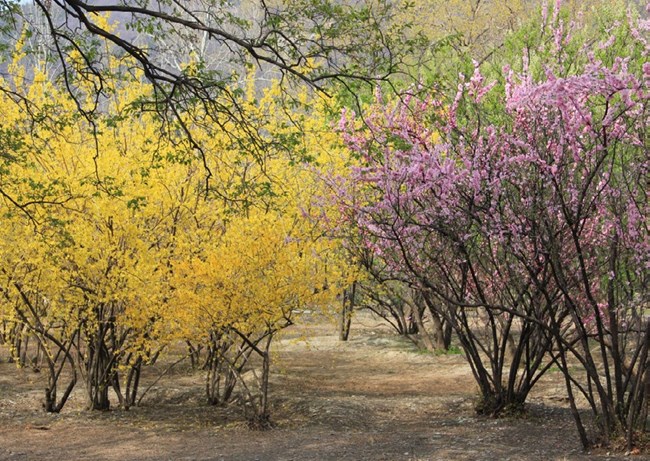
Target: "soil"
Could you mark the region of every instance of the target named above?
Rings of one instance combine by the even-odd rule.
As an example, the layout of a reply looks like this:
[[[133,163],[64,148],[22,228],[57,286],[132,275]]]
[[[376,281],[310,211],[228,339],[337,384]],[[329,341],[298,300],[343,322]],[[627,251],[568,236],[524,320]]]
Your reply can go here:
[[[533,390],[524,416],[496,419],[478,417],[473,410],[477,393],[468,365],[460,354],[435,355],[419,351],[409,340],[395,335],[376,319],[362,315],[355,318],[349,342],[339,342],[334,326],[322,319],[307,316],[305,323],[294,327],[275,344],[271,389],[273,429],[261,432],[248,430],[237,405],[221,408],[204,405],[202,372],[193,370],[183,361],[150,388],[139,406],[128,411],[86,412],[80,384],[61,414],[46,414],[40,409],[45,377],[29,369],[18,369],[7,361],[7,351],[0,348],[0,460],[167,460],[282,461],[477,460],[597,460],[650,459],[642,455],[611,454],[604,451],[583,453],[567,404],[560,374],[549,372]],[[162,362],[144,375],[141,390],[152,384],[165,366]]]

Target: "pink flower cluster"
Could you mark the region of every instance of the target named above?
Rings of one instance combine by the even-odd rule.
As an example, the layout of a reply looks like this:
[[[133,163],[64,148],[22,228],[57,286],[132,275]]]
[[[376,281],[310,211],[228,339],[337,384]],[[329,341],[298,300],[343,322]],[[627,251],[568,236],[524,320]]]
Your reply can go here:
[[[507,67],[502,122],[489,124],[481,117],[481,101],[494,87],[486,83],[477,65],[469,82],[462,78],[454,101],[447,107],[435,97],[420,99],[411,95],[392,105],[380,100],[365,117],[366,128],[355,130],[354,114],[344,113],[339,127],[349,148],[361,157],[364,165],[354,170],[350,181],[339,183],[340,205],[350,224],[357,228],[364,247],[382,257],[392,270],[445,296],[456,296],[456,302],[516,312],[524,298],[545,293],[547,306],[560,300],[586,319],[597,317],[605,322],[624,305],[634,303],[646,288],[650,261],[647,187],[650,168],[647,140],[650,67],[646,62],[640,74],[632,71],[628,57],[618,57],[607,67],[592,55],[586,67],[576,76],[558,77],[549,69],[542,81],[533,82],[528,72],[518,76]],[[461,103],[474,109],[459,114]],[[614,284],[617,295],[608,297]]]

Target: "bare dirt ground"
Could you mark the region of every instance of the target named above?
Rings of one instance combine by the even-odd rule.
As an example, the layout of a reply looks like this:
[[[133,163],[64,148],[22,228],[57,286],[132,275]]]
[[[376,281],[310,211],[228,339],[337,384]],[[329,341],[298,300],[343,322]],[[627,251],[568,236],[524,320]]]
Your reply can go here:
[[[567,408],[561,376],[550,372],[533,391],[526,416],[509,419],[478,418],[472,409],[477,392],[468,366],[461,355],[430,355],[417,350],[409,341],[392,335],[378,321],[364,315],[354,321],[350,342],[338,342],[334,326],[316,318],[296,327],[276,343],[271,393],[275,428],[265,432],[248,431],[237,407],[213,408],[203,404],[203,374],[181,363],[149,390],[140,406],[128,411],[84,412],[81,385],[60,415],[48,415],[39,410],[44,377],[28,369],[19,370],[7,362],[7,351],[0,349],[0,460],[170,460],[279,461],[398,460],[405,461],[446,460],[640,460],[648,457],[582,452],[573,422]],[[154,372],[143,377],[142,390],[156,379]],[[297,339],[304,334],[308,342]]]

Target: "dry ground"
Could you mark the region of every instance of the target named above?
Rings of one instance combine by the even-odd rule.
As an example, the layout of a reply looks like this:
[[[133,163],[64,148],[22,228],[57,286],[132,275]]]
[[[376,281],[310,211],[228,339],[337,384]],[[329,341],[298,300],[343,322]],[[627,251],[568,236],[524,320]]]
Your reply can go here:
[[[354,321],[350,342],[339,342],[331,325],[316,318],[296,327],[276,344],[272,382],[273,418],[277,428],[266,432],[253,432],[246,429],[237,407],[214,408],[203,405],[203,375],[182,364],[177,366],[148,392],[140,407],[131,410],[94,413],[84,411],[80,385],[61,415],[48,415],[39,410],[44,376],[29,370],[18,370],[6,361],[6,349],[0,351],[0,460],[225,460],[242,461],[435,460],[598,460],[649,459],[641,456],[610,455],[604,452],[587,454],[581,452],[577,435],[565,401],[562,382],[558,374],[549,372],[531,396],[528,414],[520,418],[496,420],[476,417],[473,408],[476,390],[468,367],[461,355],[436,356],[420,352],[406,340],[397,338],[372,318],[362,316]],[[154,381],[154,374],[143,377],[143,388]],[[309,338],[307,342],[295,339],[303,335]]]

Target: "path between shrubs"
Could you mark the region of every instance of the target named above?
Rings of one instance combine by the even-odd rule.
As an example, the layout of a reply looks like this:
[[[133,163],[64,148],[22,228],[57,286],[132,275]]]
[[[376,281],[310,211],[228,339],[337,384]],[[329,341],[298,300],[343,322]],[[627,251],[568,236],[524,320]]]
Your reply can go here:
[[[138,408],[97,413],[84,411],[81,385],[76,389],[70,402],[60,415],[48,415],[39,410],[44,384],[42,374],[17,369],[7,362],[7,350],[0,350],[0,460],[172,460],[277,461],[482,460],[604,460],[643,459],[639,456],[610,456],[605,452],[586,454],[581,452],[578,437],[565,400],[561,377],[558,373],[548,373],[533,391],[526,416],[510,419],[492,419],[475,416],[473,408],[477,390],[468,367],[461,355],[430,355],[417,350],[408,340],[396,337],[369,316],[354,322],[351,338],[347,343],[338,341],[333,327],[325,321],[315,320],[295,328],[276,343],[271,393],[275,429],[256,433],[246,428],[239,410],[234,406],[223,408],[207,407],[203,402],[203,375],[181,364],[153,386]],[[143,387],[153,382],[156,369],[143,377]]]

